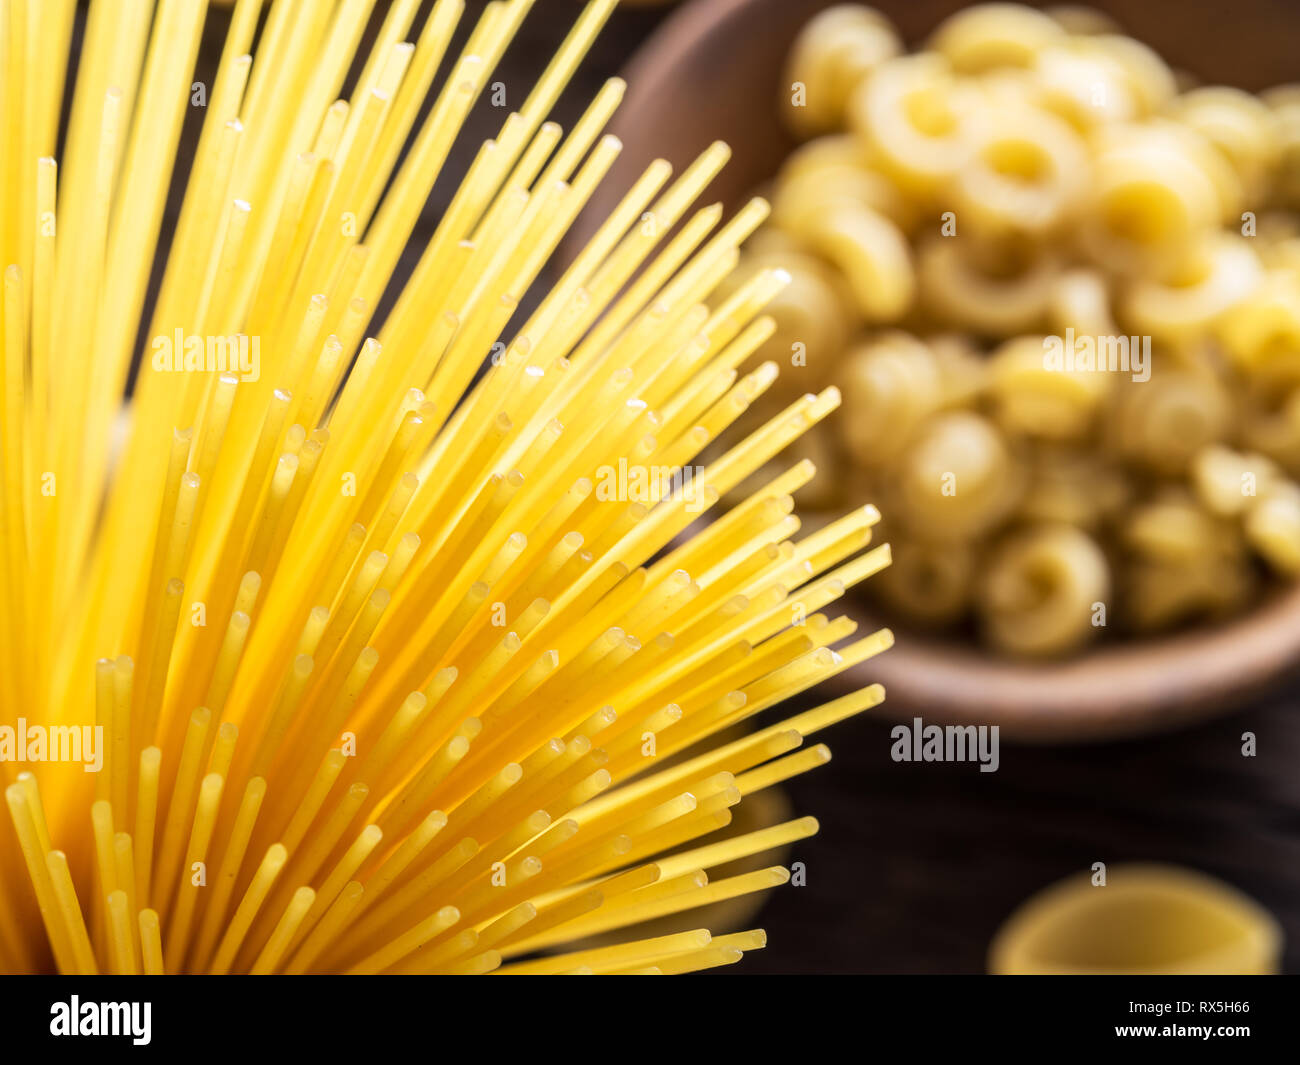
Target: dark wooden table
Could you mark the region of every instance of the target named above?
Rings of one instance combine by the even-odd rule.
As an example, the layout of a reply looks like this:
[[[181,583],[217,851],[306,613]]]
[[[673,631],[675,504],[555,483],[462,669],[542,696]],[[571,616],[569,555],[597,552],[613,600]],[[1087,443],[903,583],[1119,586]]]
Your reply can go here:
[[[983,971],[989,939],[1002,920],[1030,893],[1095,861],[1160,860],[1185,864],[1219,876],[1255,897],[1281,920],[1288,936],[1286,970],[1300,972],[1300,689],[1193,731],[1119,744],[1063,749],[1002,747],[1000,771],[982,775],[970,764],[896,764],[889,759],[889,723],[857,719],[820,736],[834,749],[832,763],[788,785],[797,813],[818,816],[822,833],[797,847],[794,857],[807,865],[808,885],[776,891],[760,917],[769,934],[769,948],[748,956],[736,972],[939,973]],[[606,77],[616,74],[665,13],[654,8],[619,10],[556,111],[567,128]],[[576,0],[541,0],[499,71],[511,106],[521,101],[580,8]],[[426,210],[422,234],[427,237],[479,141],[496,133],[505,112],[482,105]],[[1242,758],[1240,733],[1249,729],[1258,736],[1258,757]],[[211,65],[219,53],[219,36],[208,33],[202,59]],[[482,8],[481,0],[469,0],[471,14]]]

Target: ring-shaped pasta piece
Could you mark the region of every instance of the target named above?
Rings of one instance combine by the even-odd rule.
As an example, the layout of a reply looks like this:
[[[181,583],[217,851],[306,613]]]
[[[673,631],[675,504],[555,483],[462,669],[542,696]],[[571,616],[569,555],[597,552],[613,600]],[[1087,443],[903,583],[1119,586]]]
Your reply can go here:
[[[970,545],[949,543],[933,544],[910,537],[896,544],[891,554],[891,564],[882,574],[873,591],[878,592],[888,605],[913,621],[927,627],[947,625],[961,618],[969,608],[974,587],[975,567],[974,552]]]
[[[874,158],[904,190],[914,194],[932,194],[941,188],[965,165],[973,146],[972,135],[980,124],[988,120],[977,88],[954,77],[945,60],[935,53],[922,53],[888,60],[873,71],[853,95],[848,106],[849,124],[866,142]]]
[[[1184,473],[1196,453],[1205,447],[1225,440],[1231,427],[1232,403],[1224,384],[1216,378],[1182,369],[1155,373],[1142,385],[1119,390],[1114,408],[1111,431],[1122,455],[1133,465],[1162,475],[1172,476]]]
[[[1088,43],[1101,54],[1114,60],[1123,72],[1124,80],[1138,116],[1154,115],[1163,111],[1178,91],[1174,73],[1160,56],[1143,42],[1119,33],[1113,32],[1091,36]]]
[[[857,4],[844,4],[829,8],[810,19],[797,37],[786,66],[784,116],[791,131],[804,138],[833,130],[841,126],[849,97],[868,73],[881,63],[901,53],[902,44],[889,21],[877,11]],[[802,86],[802,93],[796,96],[796,86]]]
[[[1170,116],[1202,135],[1221,152],[1241,182],[1243,199],[1246,204],[1257,204],[1269,190],[1283,150],[1283,133],[1278,115],[1259,99],[1240,89],[1224,86],[1208,86],[1195,89],[1177,98],[1169,108]]]
[[[911,527],[937,540],[965,541],[991,531],[1013,510],[1024,488],[1024,472],[1011,453],[1000,431],[986,418],[969,410],[938,413],[925,424],[901,459],[897,476],[901,517]]]
[[[987,336],[1004,337],[1037,331],[1043,325],[1059,269],[1055,257],[1041,249],[1020,272],[1003,275],[990,273],[977,268],[956,238],[935,237],[922,244],[918,254],[918,274],[923,302],[928,309],[953,324]]]
[[[815,257],[788,247],[777,251],[746,251],[736,275],[746,280],[762,269],[782,268],[788,273],[790,280],[765,306],[763,313],[775,320],[775,331],[751,356],[747,365],[753,366],[766,359],[776,360],[782,371],[775,384],[766,395],[782,407],[802,393],[820,391],[835,375],[833,369],[856,323],[851,309],[840,294],[840,280],[833,271]]]
[[[1275,364],[1282,365],[1293,364],[1300,349],[1300,271],[1284,269],[1267,270],[1264,277],[1248,296],[1233,306],[1219,320],[1217,332],[1238,365],[1253,373],[1267,370]]]
[[[1276,487],[1253,506],[1246,515],[1244,526],[1246,538],[1250,544],[1276,571],[1291,578],[1300,577],[1300,487],[1290,481]]]
[[[1123,296],[1123,316],[1135,330],[1159,341],[1175,343],[1200,337],[1212,330],[1220,317],[1250,295],[1261,282],[1264,275],[1257,256],[1246,240],[1216,233],[1186,264],[1186,273],[1175,283],[1165,283],[1153,278],[1134,278]]]
[[[1285,480],[1279,466],[1264,454],[1239,452],[1220,445],[1213,445],[1196,454],[1191,465],[1191,484],[1198,500],[1209,512],[1221,517],[1236,517],[1242,515],[1260,498],[1267,495]]]
[[[1091,429],[1100,405],[1113,383],[1113,377],[1107,373],[1051,365],[1047,358],[1047,339],[1037,336],[1015,338],[1001,345],[991,356],[990,391],[998,424],[1009,434],[1059,441],[1082,440]]]
[[[1010,535],[992,552],[977,599],[982,630],[995,647],[1021,656],[1048,657],[1069,653],[1091,640],[1101,628],[1093,622],[1110,599],[1111,583],[1109,566],[1103,551],[1089,535],[1070,525],[1045,525]]]
[[[997,235],[1012,231],[1043,238],[1071,216],[1088,181],[1088,158],[1083,142],[1067,123],[1054,115],[1027,106],[1004,111],[1005,120],[981,126],[973,136],[973,149],[969,161],[956,176],[954,188],[959,221],[973,225],[977,232]]]
[[[815,250],[838,267],[849,282],[859,311],[868,322],[887,323],[895,321],[907,312],[912,304],[916,288],[915,273],[909,243],[897,226],[882,215],[865,207],[835,204],[811,220],[806,239]]]
[[[878,172],[834,160],[828,152],[818,160],[793,159],[779,172],[772,198],[772,215],[774,222],[793,233],[808,232],[813,226],[815,217],[829,205],[842,204],[867,208],[884,216],[905,229],[915,222],[915,210],[899,192],[895,185]]]
[[[920,424],[940,405],[945,393],[939,365],[928,346],[909,334],[892,330],[848,351],[841,365],[839,380],[848,417],[840,419],[837,426],[846,451],[860,466],[876,466],[892,462],[905,450]]]
[[[1131,626],[1140,631],[1158,629],[1196,618],[1221,616],[1239,608],[1255,590],[1255,575],[1247,563],[1246,544],[1239,521],[1210,513],[1185,489],[1172,487],[1132,511],[1121,529],[1121,545],[1126,557],[1125,612]]]
[[[931,35],[928,47],[944,56],[956,72],[963,74],[977,74],[1001,67],[1030,67],[1042,49],[1063,39],[1066,33],[1056,20],[1030,7],[1009,3],[985,3],[964,8],[945,19]]]
[[[1125,70],[1118,59],[1095,46],[1091,37],[1075,37],[1045,48],[1035,56],[1034,66],[1039,88],[1034,101],[1059,115],[1079,131],[1086,133],[1098,128],[1133,120],[1140,112]]]
[[[1207,156],[1214,154],[1208,145],[1197,146],[1184,133],[1165,124],[1147,124],[1103,135],[1095,161],[1086,216],[1079,230],[1080,242],[1097,265],[1125,274],[1173,274],[1199,242],[1222,220],[1224,207],[1221,188],[1206,169]]]

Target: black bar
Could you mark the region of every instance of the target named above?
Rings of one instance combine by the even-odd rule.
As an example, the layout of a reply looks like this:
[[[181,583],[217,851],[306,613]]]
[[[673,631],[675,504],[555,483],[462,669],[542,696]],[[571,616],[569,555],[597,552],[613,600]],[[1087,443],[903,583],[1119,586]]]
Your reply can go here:
[[[920,1061],[943,1049],[973,1054],[1014,1050],[1079,1054],[1098,1050],[1136,1056],[1195,1053],[1231,1061],[1295,1059],[1297,985],[1293,978],[1167,977],[1080,978],[862,977],[838,984],[774,977],[744,980],[733,977],[707,982],[646,981],[600,985],[522,979],[285,977],[259,978],[93,978],[17,977],[0,979],[0,1014],[5,1050],[84,1054],[112,1044],[114,1053],[210,1055],[223,1050],[269,1057],[320,1049],[332,1060],[353,1053],[425,1061],[451,1053],[520,1053],[598,1061],[682,1051],[715,1059],[758,1045],[768,1061],[785,1045],[813,1060],[855,1061],[915,1048]],[[78,1034],[91,1027],[129,1029],[125,1035],[51,1034],[68,1027],[76,995]],[[136,1010],[104,1009],[102,1003],[134,1004]]]

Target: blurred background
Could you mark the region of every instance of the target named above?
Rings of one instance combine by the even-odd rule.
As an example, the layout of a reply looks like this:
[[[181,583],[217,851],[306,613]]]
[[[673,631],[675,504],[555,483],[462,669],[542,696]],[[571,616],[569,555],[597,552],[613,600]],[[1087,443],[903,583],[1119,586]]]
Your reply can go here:
[[[806,865],[806,886],[781,888],[769,897],[756,923],[769,929],[768,949],[750,954],[734,973],[971,973],[985,971],[990,939],[1015,907],[1040,888],[1100,862],[1158,861],[1182,864],[1213,875],[1246,892],[1277,917],[1287,938],[1284,971],[1300,972],[1300,683],[1273,680],[1265,694],[1248,699],[1238,713],[1124,742],[1017,743],[1003,736],[999,771],[981,774],[974,763],[896,763],[890,759],[892,715],[910,718],[912,709],[886,703],[884,717],[853,719],[823,735],[835,755],[830,763],[785,785],[796,815],[816,815],[822,830],[787,856]],[[569,127],[605,79],[621,73],[669,19],[687,19],[693,8],[739,6],[734,0],[622,4],[552,116]],[[1289,16],[1282,0],[1245,5],[1214,38],[1225,61],[1251,72],[1241,86],[1255,90],[1298,75],[1293,43],[1268,30]],[[505,83],[508,107],[520,103],[581,8],[577,0],[540,0],[493,79]],[[1182,1],[1100,4],[1135,38],[1159,32],[1162,55],[1178,66],[1194,67],[1208,27],[1188,18]],[[495,134],[504,115],[485,94],[429,204],[414,246],[422,247],[480,141]],[[895,21],[908,47],[915,47],[957,3],[888,0],[874,5]],[[743,113],[703,95],[690,125],[723,140],[755,136]],[[746,56],[719,53],[709,77],[726,80]],[[221,12],[210,21],[202,62],[215,66]],[[757,150],[778,161],[793,143],[766,134]],[[776,83],[788,39],[770,44],[771,80]],[[963,696],[967,706],[980,707],[982,694],[975,680]],[[1256,735],[1257,756],[1241,756],[1245,732]],[[785,8],[819,10],[825,3],[784,0]],[[752,188],[732,187],[720,191],[731,200]],[[469,15],[482,8],[480,0],[466,0]],[[751,112],[776,102],[752,101]],[[628,152],[637,169],[644,157]]]

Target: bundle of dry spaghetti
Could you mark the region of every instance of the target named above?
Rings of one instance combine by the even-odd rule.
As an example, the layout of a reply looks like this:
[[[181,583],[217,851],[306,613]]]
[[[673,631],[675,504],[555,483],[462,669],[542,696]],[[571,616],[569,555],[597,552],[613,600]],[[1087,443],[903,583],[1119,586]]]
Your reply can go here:
[[[703,469],[691,463],[772,382],[774,367],[736,373],[773,327],[758,311],[786,278],[771,270],[723,301],[712,296],[767,207],[756,200],[723,225],[719,206],[690,207],[728,154],[717,144],[674,180],[666,163],[653,163],[521,326],[515,308],[620,150],[601,130],[623,88],[611,81],[567,134],[544,118],[615,1],[591,2],[524,103],[483,146],[407,280],[393,273],[460,128],[531,3],[491,2],[454,58],[461,0],[439,0],[417,28],[417,0],[395,0],[381,19],[372,1],[237,3],[165,263],[157,249],[204,19],[205,0],[95,0],[89,10],[60,164],[54,160],[75,0],[6,0],[0,6],[4,356],[0,766],[10,818],[0,828],[0,970],[26,972],[683,972],[730,963],[765,941],[761,930],[715,936],[691,923],[691,909],[784,884],[782,866],[711,879],[711,871],[811,835],[811,817],[739,834],[727,828],[741,799],[828,760],[806,737],[882,700],[875,686],[756,730],[733,726],[888,647],[888,632],[861,635],[821,610],[889,561],[887,544],[867,550],[877,513],[868,506],[802,539],[791,496],[815,471],[799,461],[718,520],[702,521],[720,497],[837,406],[835,390],[803,398]],[[385,291],[397,300],[373,337],[366,334]],[[681,931],[646,937],[643,923],[668,917]],[[371,15],[379,26],[371,51],[355,54]],[[157,301],[145,296],[158,257]]]

